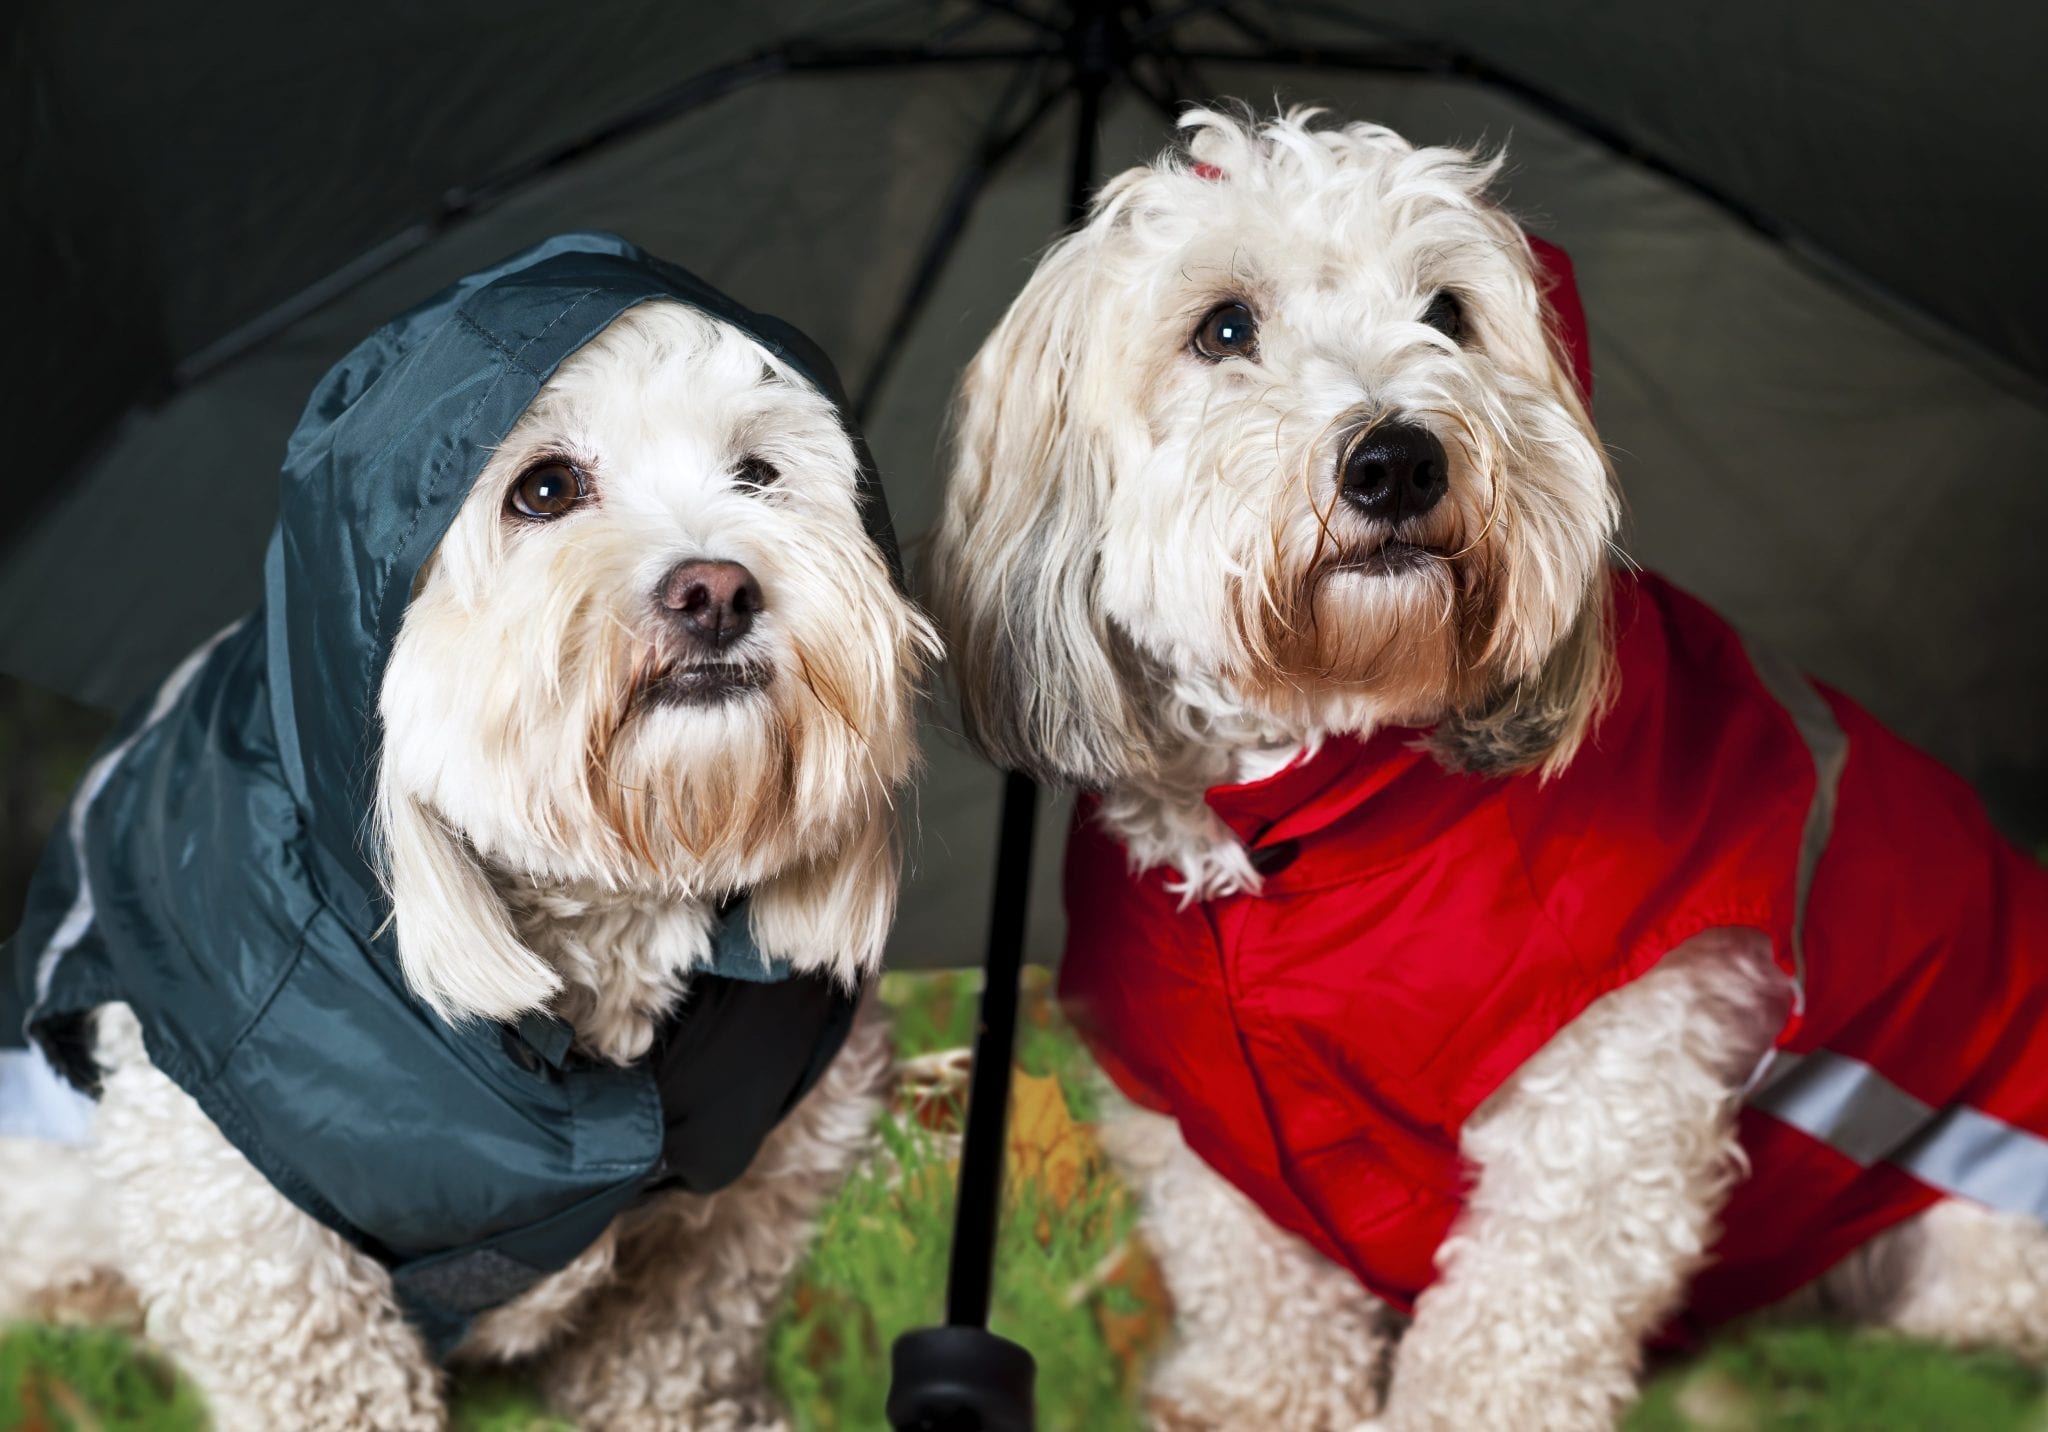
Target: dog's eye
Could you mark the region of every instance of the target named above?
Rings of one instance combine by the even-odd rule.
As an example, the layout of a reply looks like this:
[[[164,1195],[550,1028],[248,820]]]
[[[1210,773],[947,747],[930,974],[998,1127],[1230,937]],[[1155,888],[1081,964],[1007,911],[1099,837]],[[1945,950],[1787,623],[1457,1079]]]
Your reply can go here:
[[[780,470],[772,463],[757,456],[748,456],[739,463],[736,474],[736,480],[741,486],[756,489],[766,488],[776,482],[781,476]]]
[[[1465,317],[1461,303],[1455,295],[1447,290],[1439,290],[1431,299],[1421,317],[1421,321],[1449,337],[1456,343],[1462,343],[1465,335]]]
[[[559,459],[548,459],[529,467],[514,484],[508,496],[508,507],[515,515],[532,520],[544,521],[559,517],[574,509],[588,493],[582,474],[570,464]]]
[[[1241,301],[1233,301],[1219,306],[1208,313],[1195,330],[1191,342],[1196,353],[1214,363],[1232,357],[1253,358],[1257,352],[1257,320],[1250,307]]]

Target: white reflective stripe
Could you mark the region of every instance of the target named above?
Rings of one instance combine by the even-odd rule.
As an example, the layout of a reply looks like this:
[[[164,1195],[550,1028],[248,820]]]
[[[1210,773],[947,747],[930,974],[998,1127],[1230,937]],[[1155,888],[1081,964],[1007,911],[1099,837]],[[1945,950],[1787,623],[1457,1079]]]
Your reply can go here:
[[[46,1001],[61,957],[76,945],[90,926],[94,911],[84,849],[85,823],[88,810],[120,762],[140,738],[166,717],[207,657],[222,640],[243,625],[246,616],[226,626],[187,656],[163,682],[144,720],[130,734],[93,764],[70,808],[68,825],[79,886],[70,907],[38,957],[35,979],[35,1007]]]
[[[52,1069],[39,1047],[32,1045],[26,1049],[0,1049],[0,1136],[80,1145],[90,1141],[95,1103]]]
[[[1868,1065],[1823,1051],[1805,1056],[1779,1052],[1768,1076],[1748,1098],[1752,1105],[1830,1145],[1864,1167],[1884,1159],[1902,1146],[1934,1117],[1936,1110],[1884,1079]]]
[[[1965,1105],[1946,1109],[1904,1149],[1893,1157],[1892,1162],[1927,1184],[1968,1197],[1993,1208],[2025,1213],[2048,1222],[2048,1141]]]
[[[1929,1186],[1999,1209],[2048,1219],[2048,1140],[1963,1104],[1938,1110],[1895,1085],[1867,1063],[1825,1050],[1804,1055],[1780,1054],[1747,1102],[1825,1143],[1864,1167],[1884,1160]]]
[[[1761,685],[1790,715],[1815,764],[1816,784],[1804,827],[1797,866],[1792,938],[1795,969],[1795,1008],[1803,1014],[1807,968],[1804,947],[1805,920],[1813,877],[1831,835],[1840,782],[1848,755],[1848,740],[1827,703],[1805,675],[1779,653],[1745,644],[1745,649]]]

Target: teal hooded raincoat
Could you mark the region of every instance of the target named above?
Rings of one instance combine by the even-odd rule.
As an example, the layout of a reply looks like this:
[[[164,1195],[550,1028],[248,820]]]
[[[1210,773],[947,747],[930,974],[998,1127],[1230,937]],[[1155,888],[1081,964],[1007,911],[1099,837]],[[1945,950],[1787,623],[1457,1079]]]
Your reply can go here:
[[[0,1046],[33,1040],[36,1053],[0,1048],[0,1101],[23,1098],[25,1062],[93,1091],[88,1016],[100,1004],[125,1000],[141,1018],[150,1057],[296,1205],[390,1267],[401,1303],[438,1355],[453,1350],[473,1318],[568,1263],[639,1195],[669,1185],[706,1193],[740,1176],[768,1133],[836,1054],[852,1019],[853,993],[766,963],[749,938],[743,899],[723,912],[713,973],[693,979],[691,996],[648,1058],[626,1068],[579,1058],[561,1021],[534,1014],[514,1028],[477,1020],[451,1026],[414,999],[404,985],[363,826],[373,778],[380,680],[416,580],[483,465],[558,366],[632,305],[677,300],[744,330],[845,408],[832,368],[803,336],[609,234],[567,234],[464,280],[375,333],[338,364],[315,391],[288,445],[260,609],[195,653],[155,698],[129,714],[93,767],[36,875],[22,927],[0,951]],[[886,505],[857,434],[867,529],[898,569]],[[0,1132],[19,1131],[24,1111],[0,1107]]]

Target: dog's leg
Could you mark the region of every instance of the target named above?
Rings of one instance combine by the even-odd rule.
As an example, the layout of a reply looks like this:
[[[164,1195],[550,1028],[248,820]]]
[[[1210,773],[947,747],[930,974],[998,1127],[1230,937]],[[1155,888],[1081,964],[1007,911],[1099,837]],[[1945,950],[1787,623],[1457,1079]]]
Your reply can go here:
[[[2025,1215],[1997,1212],[1957,1199],[1948,1199],[1866,1245],[1819,1280],[1823,1307],[1896,1332],[1957,1346],[2002,1348],[2034,1362],[2048,1363],[2048,1226]]]
[[[132,1313],[132,1303],[124,1308],[112,1252],[116,1233],[107,1190],[93,1166],[91,1148],[29,1139],[0,1138],[0,1320],[99,1321]]]
[[[97,1053],[108,1071],[96,1127],[101,1170],[113,1188],[122,1270],[142,1298],[147,1331],[195,1379],[223,1432],[360,1432],[435,1432],[446,1424],[434,1367],[395,1303],[386,1271],[292,1205],[226,1139],[185,1092],[147,1062],[136,1022],[124,1007],[113,1006],[99,1016]]]
[[[752,1432],[788,1426],[766,1382],[766,1335],[775,1306],[806,1253],[815,1216],[871,1144],[872,1125],[892,1073],[886,1025],[869,1009],[820,1083],[777,1129],[741,1180],[712,1197],[669,1193],[628,1214],[618,1226],[617,1281],[597,1294],[577,1331],[543,1362],[542,1380],[552,1404],[588,1432]]]
[[[1467,1209],[1438,1254],[1439,1280],[1423,1294],[1397,1356],[1384,1426],[1401,1432],[1610,1428],[1634,1397],[1643,1341],[1672,1313],[1715,1232],[1715,1219],[1740,1169],[1736,1135],[1737,1091],[1778,1028],[1786,992],[1761,936],[1724,930],[1688,942],[1645,977],[1599,1001],[1552,1040],[1468,1121],[1462,1146],[1478,1175]]]
[[[1342,1432],[1377,1407],[1396,1314],[1364,1291],[1351,1275],[1272,1223],[1188,1148],[1171,1120],[1127,1106],[1104,1123],[1104,1144],[1140,1197],[1142,1231],[1157,1258],[1175,1310],[1176,1341],[1152,1372],[1146,1394],[1151,1425],[1163,1432]]]

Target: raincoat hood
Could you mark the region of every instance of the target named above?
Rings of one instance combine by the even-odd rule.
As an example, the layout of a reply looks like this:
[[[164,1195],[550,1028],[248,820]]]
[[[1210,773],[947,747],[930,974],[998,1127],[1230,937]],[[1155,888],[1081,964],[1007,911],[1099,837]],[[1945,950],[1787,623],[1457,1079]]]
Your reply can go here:
[[[751,312],[683,270],[647,255],[615,235],[580,233],[557,237],[466,279],[378,331],[335,366],[314,392],[286,449],[278,523],[266,561],[264,614],[274,722],[290,787],[308,816],[325,877],[372,908],[379,902],[374,873],[365,861],[359,812],[369,809],[365,778],[373,769],[379,684],[420,570],[439,543],[480,469],[558,366],[627,309],[649,300],[677,300],[743,330],[847,411],[833,366],[802,333],[779,319]],[[872,458],[849,421],[859,459],[864,521],[901,582],[900,558]],[[354,803],[308,793],[354,790]]]
[[[278,522],[266,557],[264,605],[193,653],[153,698],[130,712],[94,764],[33,882],[22,927],[0,952],[0,1133],[52,1133],[51,1109],[69,1100],[74,1134],[89,1126],[56,1075],[85,1092],[97,1088],[89,1022],[95,1008],[123,1001],[139,1018],[150,1058],[291,1201],[390,1267],[401,1305],[438,1354],[453,1349],[477,1313],[508,1300],[579,1254],[623,1208],[654,1186],[709,1192],[740,1176],[769,1132],[822,1073],[849,1030],[858,993],[765,959],[752,943],[742,897],[716,922],[712,958],[645,1058],[625,1067],[581,1058],[566,1023],[538,1011],[511,1025],[439,1019],[406,989],[365,823],[374,784],[380,681],[420,573],[484,465],[559,365],[633,305],[677,300],[745,332],[845,410],[832,367],[803,336],[609,234],[569,234],[461,281],[361,342],[317,386],[286,449]],[[901,582],[900,563],[871,459],[855,433],[865,526]]]

